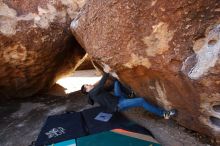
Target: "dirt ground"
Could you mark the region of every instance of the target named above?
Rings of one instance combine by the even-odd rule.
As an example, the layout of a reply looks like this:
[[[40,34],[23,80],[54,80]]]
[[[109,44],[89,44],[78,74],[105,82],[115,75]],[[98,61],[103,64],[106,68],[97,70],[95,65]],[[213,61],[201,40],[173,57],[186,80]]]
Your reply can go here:
[[[51,115],[63,113],[67,111],[80,111],[87,108],[91,108],[92,106],[88,104],[85,96],[78,92],[73,92],[65,96],[39,95],[34,96],[30,98],[23,99],[19,99],[1,102],[0,105],[0,144],[2,146],[28,146],[32,141],[36,140],[42,126],[48,116]],[[204,136],[192,131],[188,130],[183,127],[178,125],[175,121],[171,120],[166,120],[158,118],[139,108],[133,108],[135,109],[130,109],[124,113],[127,117],[135,121],[150,130],[158,141],[164,146],[209,146],[214,145],[212,140]]]

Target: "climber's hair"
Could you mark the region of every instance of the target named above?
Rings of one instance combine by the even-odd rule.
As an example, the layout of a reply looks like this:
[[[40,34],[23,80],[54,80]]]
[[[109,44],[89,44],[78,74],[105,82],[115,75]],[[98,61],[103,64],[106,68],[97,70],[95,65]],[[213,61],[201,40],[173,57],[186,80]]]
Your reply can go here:
[[[85,85],[82,85],[81,89],[81,93],[85,94],[85,95],[89,93],[87,92],[86,91]]]

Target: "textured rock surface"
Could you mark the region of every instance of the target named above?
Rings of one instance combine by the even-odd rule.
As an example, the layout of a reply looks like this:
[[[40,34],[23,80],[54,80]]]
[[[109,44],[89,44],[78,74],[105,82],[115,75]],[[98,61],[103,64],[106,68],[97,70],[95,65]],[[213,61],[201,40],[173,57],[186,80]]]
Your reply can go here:
[[[86,53],[76,44],[76,42],[73,38],[69,28],[70,23],[84,3],[84,0],[22,0],[18,1],[12,0],[0,0],[0,75],[0,90],[1,96],[14,97],[22,97],[29,96],[52,85],[56,79],[72,70],[77,61]]]
[[[138,95],[146,97],[146,99],[167,109],[174,108],[178,110],[178,115],[175,120],[186,127],[220,139],[220,61],[219,57],[220,47],[220,0],[207,1],[203,0],[171,0],[167,1],[161,0],[141,0],[137,1],[129,0],[89,0],[81,12],[71,24],[72,31],[78,41],[97,62],[109,65],[117,74],[121,81],[131,86]]]

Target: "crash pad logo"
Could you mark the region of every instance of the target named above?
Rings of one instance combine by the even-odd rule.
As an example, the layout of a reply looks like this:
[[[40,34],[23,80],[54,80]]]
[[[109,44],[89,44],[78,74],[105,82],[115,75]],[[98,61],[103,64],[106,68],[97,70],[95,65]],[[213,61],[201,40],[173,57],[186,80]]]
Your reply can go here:
[[[45,133],[48,137],[49,139],[52,138],[57,137],[61,135],[65,134],[65,129],[61,127],[56,127],[58,128],[54,128],[49,131]]]
[[[96,120],[104,122],[107,122],[111,119],[112,115],[112,114],[101,112],[95,117],[95,121]]]

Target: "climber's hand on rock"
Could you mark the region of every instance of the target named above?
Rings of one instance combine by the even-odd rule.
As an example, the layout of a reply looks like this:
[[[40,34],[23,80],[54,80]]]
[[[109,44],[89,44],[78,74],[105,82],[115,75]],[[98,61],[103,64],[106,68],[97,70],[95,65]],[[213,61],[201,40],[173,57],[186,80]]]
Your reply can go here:
[[[109,73],[112,71],[110,67],[108,65],[104,64],[103,63],[103,68],[104,72]]]

